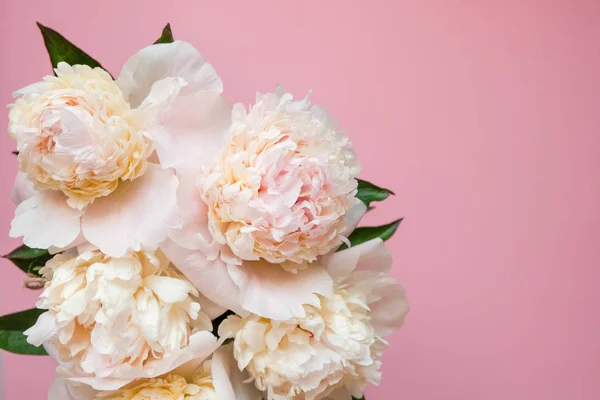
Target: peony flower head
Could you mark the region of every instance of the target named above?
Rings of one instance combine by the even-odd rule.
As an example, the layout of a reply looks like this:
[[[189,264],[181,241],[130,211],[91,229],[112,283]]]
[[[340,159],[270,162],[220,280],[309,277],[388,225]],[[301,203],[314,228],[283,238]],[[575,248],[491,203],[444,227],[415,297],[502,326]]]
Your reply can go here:
[[[220,335],[234,334],[234,354],[240,369],[246,369],[255,382],[256,388],[266,392],[269,400],[292,399],[324,399],[337,390],[345,390],[357,398],[361,397],[367,383],[378,384],[381,376],[379,371],[381,354],[388,344],[382,337],[401,327],[408,308],[402,287],[388,275],[391,260],[380,239],[331,255],[325,262],[327,268],[334,278],[334,288],[331,297],[319,296],[319,305],[305,305],[305,316],[282,321],[264,318],[254,314],[243,317],[230,317],[220,326]]]
[[[262,396],[248,380],[248,375],[238,369],[233,358],[231,344],[219,348],[213,354],[194,359],[168,372],[157,377],[138,379],[123,387],[116,390],[107,390],[101,391],[95,390],[87,385],[72,380],[69,371],[61,368],[49,394],[49,400],[185,400],[262,400]]]
[[[131,57],[125,64],[118,79],[114,81],[106,71],[82,65],[58,64],[56,74],[14,93],[15,101],[9,114],[9,132],[17,142],[20,167],[27,179],[16,180],[13,199],[19,203],[11,227],[11,237],[21,237],[29,247],[66,249],[88,241],[110,256],[119,257],[129,251],[156,250],[170,229],[179,227],[181,223],[176,202],[178,179],[172,167],[178,167],[190,161],[179,155],[181,148],[196,149],[196,157],[203,152],[213,153],[220,147],[230,123],[230,108],[220,95],[223,85],[212,67],[206,63],[195,48],[186,42],[178,42],[149,46]]]
[[[151,372],[162,361],[189,349],[192,334],[197,331],[212,331],[211,320],[200,311],[200,305],[195,298],[197,291],[170,263],[162,253],[143,252],[131,253],[119,258],[111,258],[97,250],[88,250],[78,254],[58,254],[39,271],[48,281],[36,306],[49,310],[41,315],[35,325],[25,332],[31,344],[50,346],[61,363],[67,363],[84,375],[89,375],[99,378],[123,378],[123,372],[128,376],[136,376],[130,371]]]
[[[21,91],[21,95],[12,106],[9,115],[9,133],[17,142],[19,165],[39,190],[59,190],[67,196],[69,206],[81,209],[98,197],[106,196],[114,191],[121,180],[132,180],[143,174],[147,167],[147,159],[153,151],[152,144],[143,134],[140,114],[131,108],[118,86],[106,71],[84,65],[71,66],[61,61],[55,70],[57,76],[48,76],[42,81]]]
[[[350,209],[360,203],[355,197],[357,184],[355,177],[361,169],[351,142],[324,110],[317,106],[311,106],[308,97],[300,101],[292,101],[292,95],[279,88],[277,92],[257,96],[256,104],[247,111],[242,104],[236,104],[233,109],[229,140],[210,167],[205,167],[198,181],[202,197],[208,207],[208,227],[215,240],[223,245],[241,260],[265,260],[271,263],[308,263],[338,247],[342,242],[351,222],[347,218]]]

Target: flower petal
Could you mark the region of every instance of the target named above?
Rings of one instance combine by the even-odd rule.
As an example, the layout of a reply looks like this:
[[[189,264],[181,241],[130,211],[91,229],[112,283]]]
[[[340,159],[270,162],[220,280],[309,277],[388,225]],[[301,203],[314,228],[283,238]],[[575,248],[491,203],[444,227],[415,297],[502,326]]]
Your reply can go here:
[[[58,329],[55,323],[55,319],[53,315],[49,312],[45,312],[39,316],[35,324],[35,325],[23,332],[23,334],[27,336],[27,342],[35,346],[39,346],[51,339],[57,333]]]
[[[34,183],[28,179],[27,174],[19,171],[16,176],[12,191],[12,195],[11,197],[14,204],[18,205],[25,200],[35,195],[39,192],[35,187]]]
[[[347,226],[345,231],[341,234],[345,236],[349,236],[356,227],[367,211],[367,207],[363,202],[359,202],[347,211],[346,216],[346,222]]]
[[[102,378],[97,378],[90,376],[79,376],[70,378],[71,381],[85,383],[97,390],[116,390],[136,379],[156,377],[169,372],[191,360],[199,361],[208,358],[221,344],[213,334],[204,330],[191,335],[189,339],[190,341],[188,346],[163,358],[147,362],[143,369],[133,367],[129,365],[121,365],[112,373],[110,377]]]
[[[210,162],[224,143],[224,139],[231,122],[231,108],[218,92],[206,90],[185,94],[189,85],[183,85],[182,79],[168,78],[155,83],[151,91],[140,107],[141,111],[146,115],[146,122],[145,130],[155,143],[160,162],[163,167],[193,167],[197,169],[202,165]]]
[[[223,89],[222,82],[211,65],[205,62],[198,51],[189,43],[182,41],[176,41],[172,43],[152,45],[141,50],[127,60],[122,69],[117,82],[126,98],[134,108],[139,106],[151,90],[152,85],[159,80],[169,77],[181,77],[189,84],[187,91],[192,92],[203,90],[208,90],[221,93]]]
[[[373,291],[377,296],[377,300],[368,304],[371,311],[372,325],[378,335],[384,337],[394,332],[403,326],[405,317],[409,311],[409,307],[405,292],[402,286],[389,276],[385,275],[378,279]]]
[[[233,356],[233,345],[222,346],[216,351],[212,358],[211,371],[214,387],[219,399],[220,400],[253,400],[262,399],[262,397],[252,383],[247,381],[249,377],[245,372],[240,371]]]
[[[23,236],[23,242],[30,247],[47,249],[52,246],[65,247],[76,239],[80,231],[80,220],[81,212],[68,206],[66,196],[60,192],[47,190],[40,193],[20,203],[16,210],[9,235],[14,238]]]
[[[155,164],[149,164],[147,171],[142,177],[130,182],[123,182],[116,191],[105,197],[99,198],[89,206],[82,220],[82,231],[87,240],[106,254],[113,257],[121,257],[129,248],[136,251],[143,250],[155,250],[160,242],[164,240],[169,229],[176,227],[180,223],[177,215],[176,196],[178,180],[172,171],[163,169]]]
[[[239,289],[230,276],[227,270],[227,265],[219,258],[210,260],[200,250],[190,250],[178,245],[171,240],[167,239],[160,247],[169,259],[190,281],[203,295],[216,304],[239,314],[247,314],[240,305],[239,296]]]
[[[283,321],[295,317],[305,317],[304,303],[316,306],[320,304],[317,294],[325,296],[331,296],[333,288],[333,281],[325,269],[318,265],[310,265],[305,269],[296,273],[285,270],[278,265],[270,264],[264,261],[246,262],[240,266],[229,265],[228,270],[233,280],[240,287],[240,302],[242,307],[248,311],[267,318]]]
[[[387,272],[391,269],[392,261],[391,256],[380,237],[343,250],[324,256],[321,263],[325,266],[330,275],[337,281],[343,280],[354,271],[361,270],[369,270],[377,272]]]
[[[208,207],[201,198],[201,193],[196,183],[197,179],[197,175],[196,171],[190,170],[179,171],[179,185],[177,191],[177,195],[178,207],[182,221],[182,228],[171,230],[168,235],[175,243],[188,249],[201,250],[208,258],[213,259],[217,257],[219,250],[219,246],[214,240],[208,228]]]

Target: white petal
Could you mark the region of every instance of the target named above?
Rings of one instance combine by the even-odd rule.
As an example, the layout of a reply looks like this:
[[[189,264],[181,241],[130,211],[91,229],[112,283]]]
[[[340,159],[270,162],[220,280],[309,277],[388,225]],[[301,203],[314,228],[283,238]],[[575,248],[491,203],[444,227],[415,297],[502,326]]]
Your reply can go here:
[[[14,219],[11,224],[10,236],[14,238],[23,236],[23,242],[30,247],[47,249],[52,246],[61,247],[67,246],[76,239],[80,231],[80,211],[70,208],[67,204],[65,195],[58,191],[43,191],[19,204],[16,210]]]
[[[110,378],[78,377],[69,378],[73,381],[85,383],[92,386],[95,390],[116,390],[136,379],[145,378],[152,378],[167,373],[192,360],[203,360],[209,357],[221,344],[211,332],[204,331],[194,333],[190,337],[190,341],[188,346],[165,357],[164,358],[147,362],[143,369],[139,368],[135,368],[129,365],[121,365],[113,372]]]
[[[13,98],[19,98],[24,96],[28,94],[42,94],[46,93],[48,89],[45,81],[38,81],[38,82],[31,84],[20,89],[12,93]]]
[[[175,243],[188,249],[195,249],[200,250],[208,257],[212,259],[216,258],[219,250],[219,246],[214,240],[208,228],[208,207],[201,198],[201,194],[197,184],[197,172],[193,170],[179,170],[179,185],[177,191],[177,199],[182,225],[180,229],[174,229],[169,232],[169,236]]]
[[[202,313],[206,314],[211,320],[213,320],[221,315],[227,311],[227,309],[215,303],[200,293],[196,298],[196,301],[201,305],[201,309]]]
[[[249,377],[245,372],[240,371],[233,356],[233,345],[226,345],[219,348],[212,357],[211,371],[214,387],[219,400],[253,400],[261,399],[263,398],[251,382],[245,383]]]
[[[32,181],[28,179],[27,175],[23,172],[18,172],[16,176],[12,191],[12,200],[15,205],[18,205],[25,200],[37,194],[38,192],[34,185]]]
[[[360,202],[354,206],[349,209],[346,214],[346,222],[347,226],[345,230],[341,235],[349,236],[356,227],[367,211],[367,208],[365,204]]]
[[[309,304],[317,306],[320,304],[317,294],[329,297],[332,293],[333,281],[325,269],[318,265],[311,265],[307,268],[296,273],[286,271],[278,265],[272,264],[262,261],[256,262],[246,262],[239,266],[231,265],[227,268],[231,276],[240,289],[240,302],[242,307],[248,311],[267,318],[278,320],[285,320],[295,317],[305,317],[304,304]]]
[[[169,229],[178,226],[179,221],[176,204],[176,193],[178,182],[177,178],[172,171],[163,169],[157,165],[151,163],[143,176],[131,182],[122,182],[118,189],[108,196],[99,198],[89,206],[82,219],[82,231],[88,241],[99,248],[103,252],[113,257],[121,257],[129,248],[136,251],[143,250],[155,250],[160,242],[164,240]]]
[[[216,304],[239,314],[248,314],[240,307],[239,294],[239,290],[237,286],[231,278],[227,270],[227,265],[219,258],[212,260],[208,259],[205,254],[198,250],[190,250],[178,245],[168,238],[160,247],[169,259],[192,283],[203,295]]]
[[[46,342],[56,335],[58,329],[55,323],[54,316],[49,312],[45,312],[39,316],[34,326],[26,330],[23,334],[27,336],[27,342],[35,346],[39,346]]]
[[[211,65],[205,62],[199,53],[191,44],[181,41],[176,41],[172,43],[153,45],[146,47],[128,59],[124,65],[117,81],[125,97],[133,107],[137,107],[149,93],[153,84],[162,79],[169,77],[181,77],[190,85],[186,88],[190,92],[202,90],[208,90],[221,93],[223,89],[222,82]]]
[[[48,396],[48,400],[92,400],[96,398],[97,391],[87,385],[70,381],[59,375],[58,371],[63,369],[58,368],[56,377],[49,390]],[[65,375],[65,373],[61,373],[61,375]]]
[[[144,286],[154,291],[161,300],[167,303],[174,303],[184,301],[192,290],[192,288],[190,284],[184,280],[165,276],[155,276],[150,276],[144,279]]]
[[[342,280],[351,274],[354,270],[369,270],[377,272],[387,272],[390,270],[392,263],[391,255],[380,238],[377,238],[323,257],[322,263],[333,278],[337,280]]]
[[[374,288],[374,292],[379,299],[368,304],[371,311],[372,325],[378,335],[384,337],[394,332],[403,326],[405,317],[409,311],[409,305],[403,287],[392,278],[388,276],[380,278]]]
[[[154,84],[150,93],[139,108],[146,116],[147,123],[144,128],[155,144],[162,167],[192,167],[198,169],[201,165],[209,163],[224,143],[224,139],[231,121],[231,110],[228,104],[218,92],[202,90],[188,95],[184,94],[188,86],[182,87],[180,79],[167,78]]]

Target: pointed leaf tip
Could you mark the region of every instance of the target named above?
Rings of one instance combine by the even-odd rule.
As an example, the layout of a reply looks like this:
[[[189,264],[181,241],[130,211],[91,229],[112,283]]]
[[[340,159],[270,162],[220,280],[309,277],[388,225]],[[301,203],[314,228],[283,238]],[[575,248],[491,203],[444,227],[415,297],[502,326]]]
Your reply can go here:
[[[94,59],[55,30],[49,28],[38,22],[36,23],[41,32],[53,68],[56,68],[60,62],[65,62],[70,65],[75,65],[79,64],[83,65],[87,65],[93,68],[98,67],[102,68],[99,62]]]
[[[369,209],[372,202],[377,201],[382,201],[386,199],[391,195],[394,195],[394,192],[389,189],[383,188],[375,185],[365,180],[357,179],[358,184],[356,197],[360,199]]]
[[[352,246],[360,244],[376,238],[380,238],[385,241],[392,237],[401,223],[403,219],[403,217],[388,224],[379,226],[363,227],[356,228],[350,235],[348,238]],[[343,244],[337,251],[347,248],[346,244]]]
[[[170,23],[167,23],[165,27],[163,28],[161,36],[153,43],[156,44],[170,43],[174,42],[174,39],[171,28]]]

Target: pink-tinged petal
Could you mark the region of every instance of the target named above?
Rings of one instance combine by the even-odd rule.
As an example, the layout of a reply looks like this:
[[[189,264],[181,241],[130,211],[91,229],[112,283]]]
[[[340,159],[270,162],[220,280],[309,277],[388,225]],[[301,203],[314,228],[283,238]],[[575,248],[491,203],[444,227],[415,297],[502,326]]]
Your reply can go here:
[[[154,83],[167,77],[182,77],[188,84],[186,91],[191,93],[201,90],[207,90],[221,93],[224,85],[212,66],[204,61],[200,54],[191,44],[181,41],[176,41],[172,43],[148,46],[129,58],[123,67],[117,82],[125,97],[133,107],[139,106],[149,93]]]
[[[188,346],[161,359],[150,361],[145,364],[143,368],[136,368],[129,365],[121,365],[112,373],[110,377],[101,378],[97,378],[89,376],[81,377],[74,377],[70,378],[71,381],[85,383],[97,390],[117,390],[136,379],[151,378],[167,373],[175,369],[192,360],[203,360],[209,357],[221,344],[213,334],[204,330],[191,335],[189,339],[190,341]]]
[[[66,196],[58,191],[43,191],[19,204],[16,210],[9,235],[14,238],[23,237],[23,242],[30,247],[46,249],[52,246],[61,247],[67,246],[76,239],[80,231],[80,220],[81,212],[68,206]]]
[[[178,208],[182,222],[181,228],[169,231],[169,236],[175,243],[188,249],[201,250],[208,258],[213,259],[217,257],[219,250],[219,246],[214,240],[208,228],[208,207],[201,198],[201,193],[196,183],[197,179],[197,175],[196,171],[190,170],[181,170],[179,173],[179,185],[177,191]]]
[[[354,271],[363,270],[368,270],[378,272],[387,272],[390,270],[392,263],[391,255],[380,238],[377,238],[323,257],[321,262],[326,268],[329,273],[336,281],[343,280]]]
[[[32,181],[28,179],[27,175],[23,172],[18,172],[16,176],[12,191],[11,197],[14,204],[18,205],[25,200],[39,193]]]
[[[156,147],[160,162],[163,167],[188,168],[199,168],[213,159],[217,151],[223,146],[226,133],[231,123],[231,108],[218,92],[203,90],[186,95],[186,90],[189,85],[184,85],[181,79],[168,78],[154,84],[150,93],[140,107],[146,118],[145,131],[152,139]]]
[[[270,264],[264,261],[246,262],[240,266],[229,265],[228,270],[231,276],[240,289],[240,302],[243,308],[248,311],[267,318],[278,320],[285,320],[295,317],[305,317],[304,304],[319,306],[320,302],[317,294],[325,296],[331,296],[333,289],[333,281],[325,269],[318,265],[312,265],[296,273],[287,271],[278,265]]]
[[[360,202],[354,206],[347,211],[346,216],[346,228],[342,235],[349,236],[352,232],[356,228],[360,221],[367,212],[367,208],[365,204]]]
[[[382,274],[377,281],[374,287],[373,294],[378,298],[374,301],[370,301],[368,305],[371,310],[372,325],[378,335],[384,337],[394,332],[403,326],[405,317],[409,311],[409,305],[403,287],[392,278],[386,274]]]
[[[179,269],[202,294],[214,303],[222,307],[233,311],[239,314],[248,314],[240,307],[239,293],[239,289],[234,282],[228,273],[227,266],[220,258],[212,259],[208,259],[205,254],[198,250],[191,250],[181,246],[168,239],[161,246],[161,248],[170,261]]]
[[[166,238],[168,230],[177,227],[180,222],[177,214],[176,195],[178,180],[174,173],[170,170],[165,170],[155,164],[149,164],[148,168],[144,175],[134,181],[122,182],[116,191],[107,196],[96,199],[87,209],[82,219],[82,230],[86,239],[106,254],[112,257],[121,257],[129,248],[136,251],[143,250],[155,250],[160,243]]]
[[[80,383],[72,382],[66,379],[62,376],[58,376],[58,374],[65,375],[67,371],[59,372],[60,366],[57,370],[57,376],[51,386],[48,393],[48,400],[92,400],[96,398],[97,391],[87,385]]]
[[[240,371],[234,358],[232,345],[226,345],[219,348],[213,356],[211,366],[211,372],[215,391],[218,396],[219,400],[259,400],[263,398],[251,382],[247,382],[249,377],[247,373]]]
[[[213,320],[221,315],[227,311],[227,309],[215,303],[202,294],[198,294],[200,295],[196,297],[196,301],[200,304],[202,313],[206,314],[211,320]]]
[[[39,316],[35,324],[35,325],[23,332],[23,334],[27,336],[27,342],[35,346],[39,346],[46,342],[56,335],[58,329],[55,323],[55,319],[50,312],[45,312]]]

